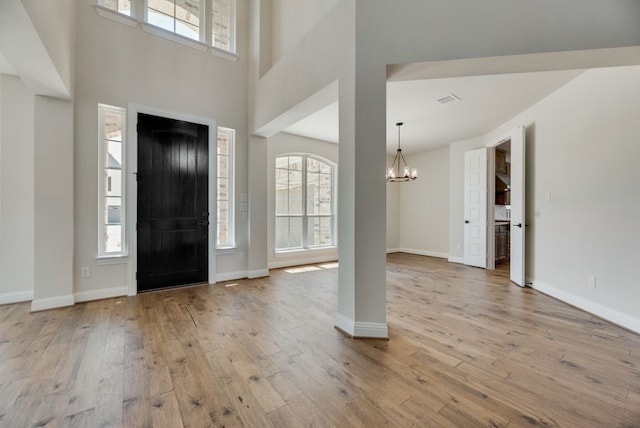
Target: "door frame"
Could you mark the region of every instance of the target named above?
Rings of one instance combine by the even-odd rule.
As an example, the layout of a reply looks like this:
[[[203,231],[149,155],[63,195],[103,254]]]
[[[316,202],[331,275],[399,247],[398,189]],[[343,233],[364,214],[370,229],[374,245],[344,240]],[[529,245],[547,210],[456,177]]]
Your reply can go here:
[[[137,264],[137,233],[135,225],[137,218],[137,185],[136,176],[138,165],[137,157],[138,151],[138,139],[137,129],[138,113],[146,114],[208,126],[208,155],[209,159],[208,178],[208,208],[209,212],[208,241],[208,282],[213,285],[216,281],[216,243],[217,211],[216,207],[217,171],[217,124],[215,120],[136,104],[129,103],[127,110],[127,141],[126,158],[127,172],[126,195],[125,200],[128,208],[126,214],[128,250],[128,296],[137,295],[137,282],[136,278]]]
[[[495,236],[495,150],[498,146],[512,139],[514,129],[526,128],[525,126],[517,125],[507,130],[503,133],[491,140],[486,146],[488,149],[488,168],[487,173],[488,185],[487,190],[488,192],[487,205],[487,269],[495,269],[495,239],[489,239]],[[523,270],[526,268],[523,264]]]

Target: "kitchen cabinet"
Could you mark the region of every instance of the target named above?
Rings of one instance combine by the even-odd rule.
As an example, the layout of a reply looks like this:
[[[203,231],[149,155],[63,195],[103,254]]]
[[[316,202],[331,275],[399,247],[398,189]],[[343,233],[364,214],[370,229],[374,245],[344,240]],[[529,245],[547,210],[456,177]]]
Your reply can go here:
[[[504,262],[509,260],[510,246],[510,233],[510,222],[497,222],[495,226],[495,262],[496,264]]]
[[[511,204],[510,197],[510,189],[505,189],[503,190],[496,190],[495,197],[495,204],[500,205],[509,205]]]

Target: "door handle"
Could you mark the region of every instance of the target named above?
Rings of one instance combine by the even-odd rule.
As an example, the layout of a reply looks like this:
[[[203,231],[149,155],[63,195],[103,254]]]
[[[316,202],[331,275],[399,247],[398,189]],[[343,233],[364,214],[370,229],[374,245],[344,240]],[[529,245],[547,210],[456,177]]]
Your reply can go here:
[[[470,223],[469,220],[465,220],[465,224],[469,224]]]
[[[514,226],[520,228],[522,228],[522,223],[517,223],[519,224],[515,224]]]

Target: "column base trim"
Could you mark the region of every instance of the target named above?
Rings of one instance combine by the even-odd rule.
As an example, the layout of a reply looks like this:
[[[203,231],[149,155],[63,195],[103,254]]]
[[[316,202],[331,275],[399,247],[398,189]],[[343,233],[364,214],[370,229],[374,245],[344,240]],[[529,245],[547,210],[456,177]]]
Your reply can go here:
[[[386,323],[359,322],[355,322],[349,318],[341,314],[336,314],[336,323],[335,328],[348,337],[356,339],[389,339],[388,334],[388,327]]]
[[[31,309],[32,312],[45,310],[70,306],[74,305],[75,301],[73,295],[65,295],[63,296],[59,296],[32,300]]]

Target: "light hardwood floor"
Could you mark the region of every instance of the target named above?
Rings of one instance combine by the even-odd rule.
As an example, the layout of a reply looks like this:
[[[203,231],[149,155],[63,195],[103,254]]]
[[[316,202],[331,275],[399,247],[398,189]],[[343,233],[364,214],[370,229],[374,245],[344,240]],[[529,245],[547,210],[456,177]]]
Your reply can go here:
[[[351,340],[334,329],[338,272],[333,263],[312,269],[274,270],[270,278],[179,289],[86,303],[58,310],[29,314],[29,304],[0,305],[0,427],[56,426],[61,427],[189,427],[422,426],[466,427],[491,426],[640,427],[640,337],[537,292],[510,285],[507,271],[490,272],[420,256],[393,254],[388,257],[388,322],[391,340]]]

